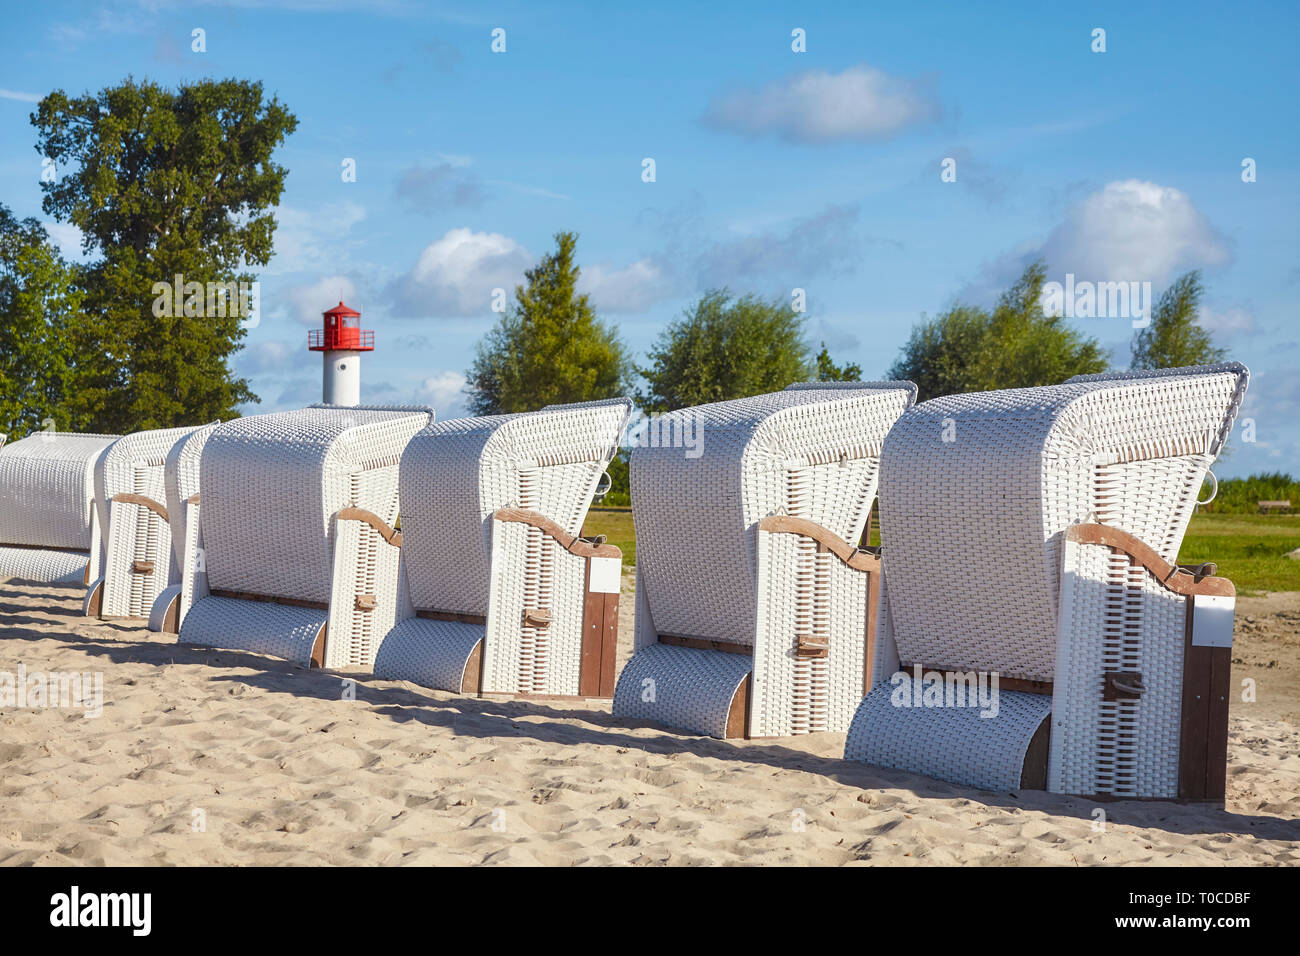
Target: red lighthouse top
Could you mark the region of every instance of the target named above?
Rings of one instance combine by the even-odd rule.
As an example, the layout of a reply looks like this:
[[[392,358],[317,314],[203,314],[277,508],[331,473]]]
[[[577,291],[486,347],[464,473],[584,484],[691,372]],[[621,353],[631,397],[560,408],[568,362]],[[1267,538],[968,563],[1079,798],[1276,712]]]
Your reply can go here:
[[[348,307],[340,300],[339,305],[323,313],[323,325],[321,329],[309,330],[309,350],[318,351],[371,351],[374,347],[374,334],[372,330],[364,330],[359,327],[360,313]]]

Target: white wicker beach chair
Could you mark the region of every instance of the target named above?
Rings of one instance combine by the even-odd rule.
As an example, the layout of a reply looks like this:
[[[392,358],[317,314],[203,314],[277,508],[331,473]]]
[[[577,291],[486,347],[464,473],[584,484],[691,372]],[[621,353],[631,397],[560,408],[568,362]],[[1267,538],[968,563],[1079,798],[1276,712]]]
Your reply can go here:
[[[171,543],[170,566],[167,586],[156,595],[149,613],[148,629],[155,632],[177,633],[189,597],[184,592],[184,574],[187,527],[192,508],[197,516],[197,502],[200,491],[200,467],[202,451],[208,439],[220,422],[214,422],[190,431],[174,444],[168,452],[164,465],[164,489]],[[198,577],[203,579],[203,572],[198,572]]]
[[[638,535],[635,653],[618,680],[613,714],[717,737],[769,737],[845,729],[867,685],[879,559],[859,547],[874,499],[881,442],[892,424],[915,399],[915,386],[908,382],[878,383],[808,383],[782,392],[679,410],[658,423],[658,441],[632,449],[631,488]],[[692,425],[703,442],[694,458],[664,433],[689,433]]]
[[[392,525],[398,517],[398,462],[409,439],[432,420],[432,409],[408,406],[315,406],[297,411],[250,416],[218,425],[206,438],[200,461],[201,494],[187,499],[182,595],[178,612],[180,642],[267,654],[305,665],[370,668],[378,638],[392,628],[398,557],[375,529]]]
[[[112,443],[98,459],[95,468],[95,511],[103,547],[100,574],[91,579],[82,605],[86,615],[107,619],[149,617],[156,599],[170,585],[179,581],[180,574],[173,544],[178,522],[170,517],[174,504],[167,499],[165,471],[168,458],[195,435],[216,426],[147,430],[127,435]]]
[[[1233,587],[1207,567],[1180,571],[1174,564],[1204,477],[1230,431],[1249,378],[1245,366],[1234,364],[1075,378],[1060,386],[949,396],[925,402],[903,416],[884,443],[880,496],[884,573],[872,687],[848,731],[846,758],[992,790],[1035,788],[1078,795],[1223,801]],[[972,685],[986,674],[998,674],[997,693],[971,703]]]
[[[83,587],[99,573],[101,548],[100,530],[93,505],[95,463],[118,436],[39,431],[0,448],[0,580],[10,578]]]
[[[458,693],[609,697],[613,693],[621,556],[618,547],[579,537],[592,497],[616,449],[631,408],[630,400],[619,399],[544,408],[532,413],[453,420],[432,424],[410,442],[401,462],[402,528],[400,543],[401,559],[399,621],[379,647],[374,674]]]

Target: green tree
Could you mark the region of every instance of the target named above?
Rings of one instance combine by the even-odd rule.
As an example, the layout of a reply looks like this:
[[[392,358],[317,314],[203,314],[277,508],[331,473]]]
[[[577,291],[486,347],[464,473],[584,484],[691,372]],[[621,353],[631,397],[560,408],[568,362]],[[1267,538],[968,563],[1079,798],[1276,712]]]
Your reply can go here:
[[[1016,282],[1002,294],[992,311],[958,303],[935,319],[917,324],[887,376],[894,379],[908,379],[918,384],[919,400],[955,393],[1056,384],[1074,375],[1101,372],[1107,367],[1106,357],[1096,339],[1084,337],[1058,316],[1044,315],[1041,300],[1046,271],[1042,261],[1029,264]]]
[[[1203,290],[1199,271],[1191,271],[1178,278],[1162,295],[1152,314],[1150,324],[1135,334],[1132,352],[1132,369],[1155,369],[1210,364],[1222,361],[1226,352],[1214,347],[1210,334],[1198,324],[1199,311]]]
[[[580,270],[574,260],[577,236],[569,231],[555,234],[556,249],[526,273],[526,285],[517,285],[514,305],[478,345],[476,356],[468,373],[466,391],[472,411],[481,415],[529,411],[551,404],[597,400],[625,394],[630,363],[616,332],[598,319],[586,294],[578,294],[576,288]]]
[[[666,328],[649,354],[650,367],[638,369],[649,385],[638,401],[647,412],[654,413],[779,390],[790,384],[808,379],[812,371],[801,319],[780,296],[767,301],[751,294],[734,299],[727,290],[710,290]]]
[[[822,342],[820,351],[815,360],[817,381],[826,382],[847,381],[859,383],[862,379],[862,370],[859,364],[853,363],[847,363],[843,366],[838,366],[834,363],[824,342]]]
[[[30,119],[39,132],[38,151],[53,161],[57,176],[44,184],[44,211],[83,230],[86,251],[101,256],[83,271],[86,314],[77,391],[68,396],[72,418],[104,432],[192,424],[235,415],[238,403],[257,400],[244,379],[234,377],[228,362],[246,334],[238,308],[205,301],[178,314],[155,315],[155,283],[189,282],[208,283],[253,282],[252,267],[267,265],[273,252],[274,216],[287,170],[271,161],[275,149],[296,127],[297,121],[275,98],[265,102],[260,82],[204,80],[173,90],[130,79],[94,94],[70,99],[61,89],[46,96]]]
[[[74,372],[72,344],[80,323],[80,293],[74,285],[74,274],[36,218],[18,219],[0,203],[0,431],[18,439],[52,420],[56,428],[65,429],[81,424],[71,419],[66,401]]]

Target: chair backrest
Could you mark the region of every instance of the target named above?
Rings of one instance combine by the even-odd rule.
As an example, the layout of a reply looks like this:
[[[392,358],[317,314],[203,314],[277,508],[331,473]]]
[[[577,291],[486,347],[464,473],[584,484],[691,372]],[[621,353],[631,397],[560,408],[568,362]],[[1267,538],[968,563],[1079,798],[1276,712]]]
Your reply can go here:
[[[1169,561],[1175,560],[1206,472],[1228,436],[1247,384],[1248,372],[1239,362],[1214,366],[1075,377],[1062,385],[946,396],[921,403],[904,414],[886,439],[881,466],[880,513],[889,616],[901,663],[944,669],[996,671],[1007,677],[1054,680],[1062,531],[1085,521],[1112,525],[1139,537]]]
[[[41,431],[0,448],[0,544],[85,550],[91,546],[90,520],[94,489],[95,462],[119,436],[50,432]]]
[[[915,386],[908,382],[806,383],[779,392],[678,410],[649,422],[648,432],[633,449],[630,461],[631,491],[636,524],[638,573],[656,633],[753,645],[758,601],[756,577],[757,523],[774,513],[809,519],[856,545],[862,534],[874,499],[881,443],[890,426],[915,398]]]
[[[390,524],[398,518],[397,465],[408,440],[432,419],[432,409],[412,406],[314,406],[300,410],[244,417],[218,425],[207,438],[200,461],[200,518],[209,588],[326,603],[331,594],[334,516],[342,507],[353,506],[372,511]]]
[[[167,455],[164,467],[165,502],[168,512],[174,556],[177,568],[183,567],[186,536],[187,501],[194,495],[200,493],[200,467],[202,451],[212,433],[220,423],[214,422],[194,429],[172,445]]]
[[[109,503],[115,495],[125,493],[141,494],[166,505],[165,463],[173,448],[194,431],[193,426],[135,432],[125,436],[112,443],[96,462],[94,472],[95,501],[101,533],[106,539],[109,519]]]
[[[548,407],[529,413],[448,420],[430,425],[412,440],[401,459],[403,558],[411,601],[417,609],[486,615],[488,602],[492,513],[503,507],[521,507],[540,512],[572,534],[579,534],[599,479],[615,453],[632,405],[627,398]]]

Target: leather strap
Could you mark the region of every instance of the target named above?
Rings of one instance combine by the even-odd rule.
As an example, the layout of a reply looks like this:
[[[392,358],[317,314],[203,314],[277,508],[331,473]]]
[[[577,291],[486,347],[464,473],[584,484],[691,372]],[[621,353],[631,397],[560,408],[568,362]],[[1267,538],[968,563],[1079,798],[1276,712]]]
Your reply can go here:
[[[522,523],[537,528],[552,538],[566,550],[575,555],[583,558],[598,557],[622,557],[622,551],[616,546],[599,541],[583,539],[570,534],[554,521],[537,512],[520,508],[504,508],[496,511],[493,516],[497,521]]]
[[[1118,528],[1099,524],[1080,524],[1069,527],[1065,533],[1068,540],[1080,543],[1102,545],[1126,554],[1149,571],[1169,590],[1184,596],[1198,595],[1235,596],[1235,587],[1229,579],[1212,576],[1199,577],[1193,573],[1169,563],[1147,544],[1134,536]]]
[[[866,572],[879,571],[881,567],[881,559],[879,555],[853,546],[830,530],[810,520],[786,516],[770,516],[759,521],[759,529],[769,533],[789,533],[813,539],[826,550],[834,554],[847,566],[853,569]]]
[[[153,499],[143,495],[134,493],[119,493],[110,500],[115,503],[134,504],[144,507],[160,516],[165,521],[169,520],[168,513],[165,506]]]
[[[338,520],[353,520],[362,522],[371,526],[389,543],[395,547],[401,548],[402,534],[390,526],[377,515],[370,511],[355,507],[346,507],[338,512],[337,516]]]

